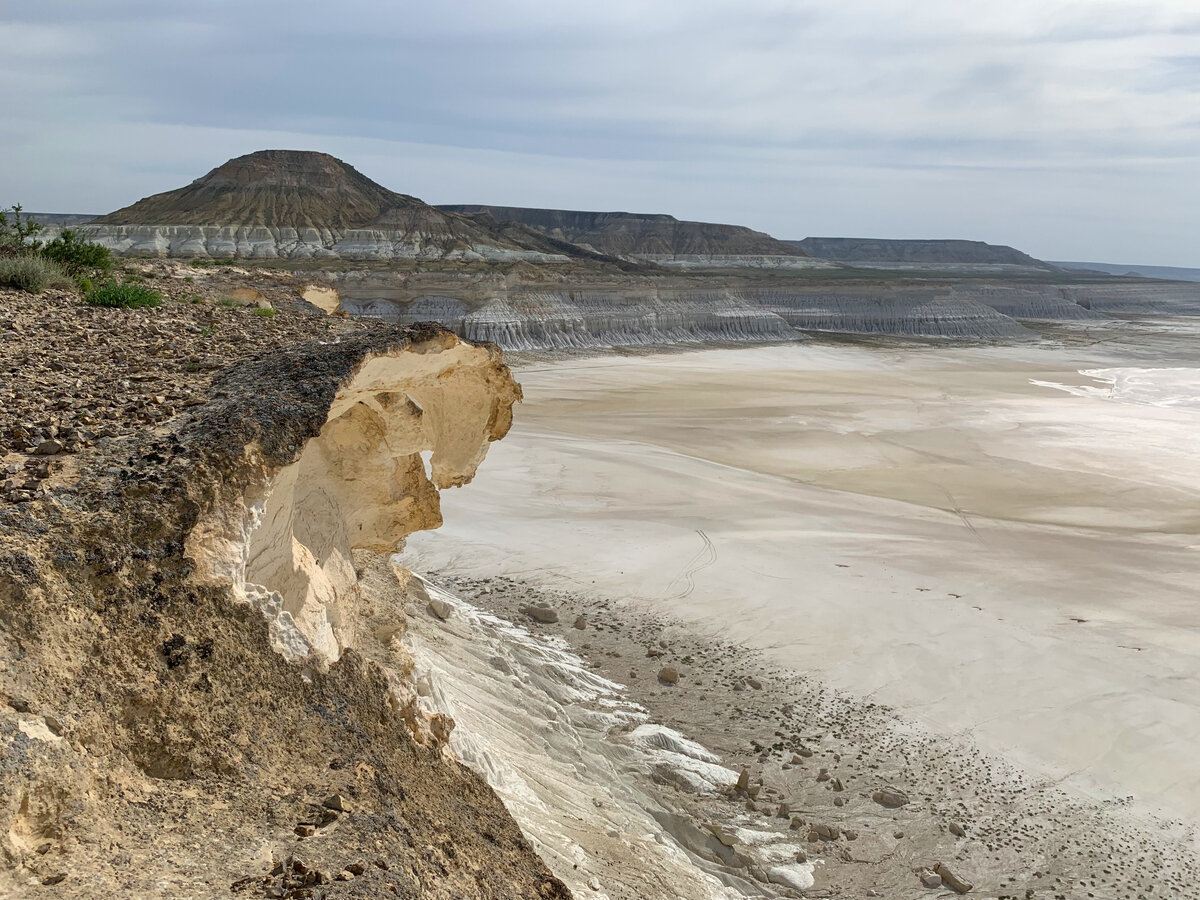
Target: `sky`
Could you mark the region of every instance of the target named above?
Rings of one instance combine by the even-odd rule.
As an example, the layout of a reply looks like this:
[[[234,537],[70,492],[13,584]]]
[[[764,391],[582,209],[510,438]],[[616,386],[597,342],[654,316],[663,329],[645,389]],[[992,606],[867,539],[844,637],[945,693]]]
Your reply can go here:
[[[0,0],[0,207],[17,202],[34,211],[102,213],[187,183],[232,157],[266,148],[319,150],[336,155],[388,188],[432,202],[673,213],[678,218],[744,224],[788,240],[811,236],[972,239],[1012,245],[1044,258],[1200,267],[1200,0],[896,0],[605,0],[601,3],[519,0],[36,0]]]

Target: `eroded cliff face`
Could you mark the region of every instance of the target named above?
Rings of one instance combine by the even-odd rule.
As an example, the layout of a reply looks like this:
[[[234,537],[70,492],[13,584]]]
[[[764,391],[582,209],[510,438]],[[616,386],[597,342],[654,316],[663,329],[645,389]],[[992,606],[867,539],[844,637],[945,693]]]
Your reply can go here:
[[[931,290],[827,288],[680,288],[640,282],[612,290],[540,290],[494,285],[484,294],[468,289],[459,296],[419,296],[410,300],[385,296],[374,299],[355,299],[347,288],[340,306],[351,314],[400,322],[435,321],[471,339],[488,340],[510,350],[573,349],[711,342],[754,342],[801,339],[803,330],[972,338],[1028,338],[1032,334],[1013,319],[971,295],[944,287]]]
[[[484,239],[468,230],[458,233],[417,221],[403,227],[385,226],[370,228],[255,226],[87,224],[74,229],[82,238],[110,249],[115,255],[131,257],[199,259],[312,259],[506,262],[565,263],[570,258],[564,254],[520,247],[507,241]],[[47,226],[40,237],[50,240],[62,231],[61,227]]]
[[[77,457],[36,502],[0,510],[0,691],[7,702],[0,712],[0,896],[23,897],[47,884],[61,897],[349,896],[566,898],[569,892],[546,870],[490,788],[444,751],[452,722],[419,713],[407,680],[409,662],[395,638],[406,627],[401,615],[382,623],[361,605],[357,572],[414,530],[439,523],[437,489],[469,482],[490,441],[505,435],[519,390],[495,349],[471,345],[436,327],[380,329],[334,343],[315,342],[236,365],[216,380],[209,401],[159,433],[142,432]]]
[[[577,349],[712,342],[754,342],[798,339],[810,331],[982,340],[1022,340],[1036,337],[1022,322],[1064,322],[1101,321],[1116,315],[1194,315],[1200,313],[1200,288],[1193,284],[1159,282],[1058,284],[1016,279],[848,281],[778,275],[741,277],[669,275],[590,278],[514,273],[505,278],[483,276],[435,277],[346,272],[335,277],[342,309],[354,315],[404,323],[435,321],[470,339],[489,340],[509,350]]]

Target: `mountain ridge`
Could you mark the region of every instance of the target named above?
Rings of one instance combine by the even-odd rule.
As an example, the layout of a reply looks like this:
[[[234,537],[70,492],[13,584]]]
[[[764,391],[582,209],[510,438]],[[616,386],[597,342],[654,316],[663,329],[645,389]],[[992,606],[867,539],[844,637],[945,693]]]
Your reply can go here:
[[[811,254],[764,233],[743,226],[681,220],[668,214],[589,211],[527,207],[510,207],[475,204],[438,205],[438,209],[470,216],[484,221],[513,222],[537,229],[550,236],[589,248],[608,255],[628,257],[652,257],[686,255],[737,255],[774,256],[804,258]]]

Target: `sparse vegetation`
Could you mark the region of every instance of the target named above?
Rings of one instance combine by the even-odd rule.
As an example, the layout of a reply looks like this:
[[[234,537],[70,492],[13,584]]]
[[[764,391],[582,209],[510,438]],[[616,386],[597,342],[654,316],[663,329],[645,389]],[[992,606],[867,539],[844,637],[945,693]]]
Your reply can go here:
[[[65,229],[60,235],[40,248],[40,254],[57,263],[68,276],[77,277],[88,272],[108,272],[112,267],[112,255],[109,249],[98,244],[81,239],[76,231]]]
[[[70,285],[71,281],[57,264],[50,260],[34,255],[16,255],[12,256],[0,256],[0,286],[10,287],[31,293],[39,293],[50,287]]]
[[[275,309],[267,307],[260,307],[253,310],[253,315],[264,318],[273,317],[276,313]]]
[[[0,211],[0,256],[10,256],[27,255],[36,251],[37,245],[33,239],[42,229],[41,225],[22,217],[22,205],[15,204],[11,207]]]
[[[127,281],[121,283],[109,282],[85,294],[85,301],[93,306],[127,308],[140,308],[157,307],[162,302],[162,294],[145,286]]]

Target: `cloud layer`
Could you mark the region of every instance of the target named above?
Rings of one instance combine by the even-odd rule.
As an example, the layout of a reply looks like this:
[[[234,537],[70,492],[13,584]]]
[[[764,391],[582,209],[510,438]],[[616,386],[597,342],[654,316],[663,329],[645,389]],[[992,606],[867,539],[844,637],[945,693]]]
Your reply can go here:
[[[390,187],[434,201],[670,212],[682,217],[747,224],[786,238],[819,235],[974,238],[1015,245],[1041,256],[1200,266],[1200,9],[1193,0],[1010,0],[1005,5],[928,0],[918,4],[880,0],[611,1],[592,5],[511,0],[445,0],[441,3],[206,0],[203,4],[163,4],[161,0],[43,1],[0,11],[0,103],[10,112],[0,124],[0,200],[43,210],[103,212],[187,182],[231,156],[270,146],[327,150]]]

